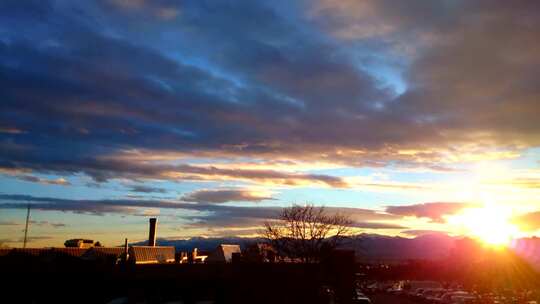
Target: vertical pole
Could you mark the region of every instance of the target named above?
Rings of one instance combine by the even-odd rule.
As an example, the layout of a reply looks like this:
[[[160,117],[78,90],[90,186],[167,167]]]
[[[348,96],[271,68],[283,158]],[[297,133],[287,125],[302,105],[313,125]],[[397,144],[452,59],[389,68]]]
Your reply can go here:
[[[28,231],[30,215],[30,204],[28,204],[27,208],[27,212],[25,228],[23,244],[23,248],[26,248],[27,240]]]
[[[127,262],[129,258],[128,247],[128,238],[125,238],[124,249],[124,254],[123,256],[124,262]]]

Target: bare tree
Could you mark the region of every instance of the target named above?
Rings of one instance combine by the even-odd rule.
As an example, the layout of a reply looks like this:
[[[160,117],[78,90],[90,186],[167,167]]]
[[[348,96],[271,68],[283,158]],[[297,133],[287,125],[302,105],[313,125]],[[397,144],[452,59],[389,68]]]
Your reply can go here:
[[[336,248],[342,236],[347,235],[350,231],[351,221],[347,216],[340,214],[331,214],[327,213],[324,207],[316,207],[312,205],[301,206],[297,205],[293,205],[292,207],[284,208],[279,215],[277,221],[270,221],[265,223],[264,234],[265,236],[281,258],[288,258],[301,261],[307,263],[317,262],[321,260],[326,253]]]

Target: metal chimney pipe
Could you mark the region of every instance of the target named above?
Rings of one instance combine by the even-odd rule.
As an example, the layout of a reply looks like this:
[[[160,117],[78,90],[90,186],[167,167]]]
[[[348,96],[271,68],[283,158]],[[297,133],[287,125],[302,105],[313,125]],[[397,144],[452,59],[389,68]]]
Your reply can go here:
[[[149,233],[148,246],[156,246],[156,236],[157,222],[157,218],[150,218],[149,221]]]
[[[128,238],[125,238],[124,248],[124,252],[123,256],[124,262],[127,262],[129,258],[128,247]]]

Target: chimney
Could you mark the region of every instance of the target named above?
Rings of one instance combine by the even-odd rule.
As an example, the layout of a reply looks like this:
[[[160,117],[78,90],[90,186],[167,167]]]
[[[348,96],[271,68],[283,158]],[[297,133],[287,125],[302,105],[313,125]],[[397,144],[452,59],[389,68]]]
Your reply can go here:
[[[148,246],[156,246],[156,236],[157,222],[157,218],[150,218],[149,221],[150,226],[149,227],[149,233]]]
[[[128,249],[128,238],[125,238],[124,249],[123,258],[125,263],[126,262],[127,262],[129,258]]]

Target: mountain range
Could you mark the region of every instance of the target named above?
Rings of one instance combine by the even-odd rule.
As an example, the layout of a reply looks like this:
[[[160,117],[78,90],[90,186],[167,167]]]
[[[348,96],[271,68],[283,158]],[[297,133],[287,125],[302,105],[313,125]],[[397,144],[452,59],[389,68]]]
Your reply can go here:
[[[409,238],[394,236],[388,236],[373,234],[360,234],[352,237],[344,238],[341,243],[340,247],[344,249],[351,249],[355,251],[357,258],[362,259],[386,259],[390,260],[425,259],[429,260],[443,258],[448,255],[450,251],[454,246],[456,238],[444,234],[436,233]],[[209,251],[214,249],[221,244],[237,244],[244,248],[250,244],[265,241],[261,238],[253,238],[231,237],[214,238],[194,237],[186,239],[173,239],[157,238],[157,244],[161,246],[173,246],[179,251],[191,251],[194,247],[200,250]],[[146,242],[139,242],[138,245],[144,245]]]

